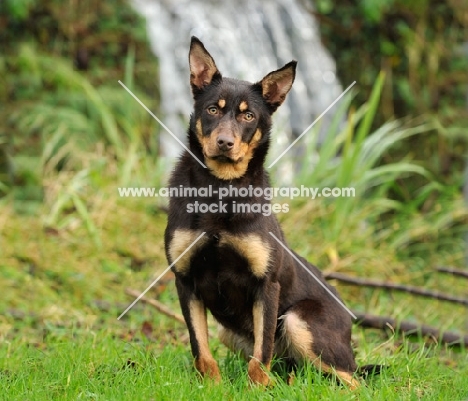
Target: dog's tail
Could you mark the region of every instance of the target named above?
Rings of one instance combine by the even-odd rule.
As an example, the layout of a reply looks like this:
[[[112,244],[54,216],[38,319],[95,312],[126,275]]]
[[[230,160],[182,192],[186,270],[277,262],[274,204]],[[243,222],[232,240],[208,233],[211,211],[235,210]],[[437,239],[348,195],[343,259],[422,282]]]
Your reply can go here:
[[[356,373],[360,376],[364,378],[371,376],[379,375],[384,369],[388,368],[388,366],[384,365],[378,365],[368,364],[370,365],[365,365],[358,367]]]

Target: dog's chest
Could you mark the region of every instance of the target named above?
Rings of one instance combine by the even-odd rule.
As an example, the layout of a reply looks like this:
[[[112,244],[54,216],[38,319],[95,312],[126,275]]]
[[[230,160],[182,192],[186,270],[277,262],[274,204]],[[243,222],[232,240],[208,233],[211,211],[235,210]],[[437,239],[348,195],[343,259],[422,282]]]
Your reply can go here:
[[[259,235],[254,233],[240,234],[233,234],[226,231],[215,233],[204,233],[200,230],[176,229],[169,244],[169,251],[175,271],[183,275],[202,275],[209,272],[218,274],[223,272],[240,273],[245,271],[258,278],[262,278],[267,274],[272,255],[270,245]]]

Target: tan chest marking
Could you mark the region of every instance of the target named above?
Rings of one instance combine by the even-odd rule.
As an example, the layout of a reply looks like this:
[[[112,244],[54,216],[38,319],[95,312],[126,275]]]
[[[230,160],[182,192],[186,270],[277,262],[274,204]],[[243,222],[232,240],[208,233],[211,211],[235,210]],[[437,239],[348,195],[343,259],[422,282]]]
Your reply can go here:
[[[198,230],[176,229],[169,244],[169,254],[171,258],[171,263],[177,259],[200,235],[203,232]],[[196,242],[177,262],[175,266],[175,270],[180,273],[187,273],[190,266],[190,260],[194,253],[207,242],[206,234]]]
[[[228,245],[232,247],[242,256],[248,261],[250,270],[256,277],[261,278],[267,274],[269,265],[271,250],[267,242],[263,241],[257,234],[250,234],[243,236],[238,236],[222,233],[220,241],[220,245]]]

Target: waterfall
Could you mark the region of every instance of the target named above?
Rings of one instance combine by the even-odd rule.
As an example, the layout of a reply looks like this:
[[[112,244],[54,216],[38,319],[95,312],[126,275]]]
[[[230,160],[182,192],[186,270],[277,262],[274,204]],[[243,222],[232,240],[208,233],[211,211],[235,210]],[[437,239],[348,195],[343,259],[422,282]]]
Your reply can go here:
[[[280,108],[275,116],[272,138],[271,160],[278,155],[299,135],[343,92],[337,79],[335,64],[331,56],[321,43],[317,24],[313,17],[298,0],[239,0],[235,2],[228,1],[174,0],[133,0],[134,7],[145,17],[152,50],[159,60],[160,69],[161,117],[167,126],[180,138],[185,138],[188,117],[192,109],[192,101],[189,84],[188,54],[190,38],[193,34],[200,39],[215,60],[220,71],[225,76],[256,82],[268,73],[281,67],[292,59],[298,60],[296,80],[286,102]],[[167,133],[162,131],[161,148],[164,156],[175,157],[182,152],[181,146]],[[308,141],[306,136],[287,155],[281,163],[280,171],[292,173],[291,168],[286,168],[287,162]],[[333,115],[333,107],[323,118],[318,141],[320,142]]]

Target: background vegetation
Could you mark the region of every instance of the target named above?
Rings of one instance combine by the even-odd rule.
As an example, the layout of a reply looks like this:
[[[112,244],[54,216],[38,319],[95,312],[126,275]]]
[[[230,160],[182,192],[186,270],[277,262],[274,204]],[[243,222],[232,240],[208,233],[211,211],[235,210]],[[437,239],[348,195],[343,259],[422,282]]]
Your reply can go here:
[[[116,318],[133,299],[124,294],[127,287],[142,291],[166,266],[162,241],[166,218],[160,199],[118,198],[118,186],[164,186],[167,169],[158,149],[158,124],[116,83],[120,78],[152,110],[158,111],[157,61],[150,53],[143,22],[124,1],[7,0],[0,3],[0,163],[0,313],[0,381],[5,399],[240,399],[352,399],[467,399],[467,351],[416,340],[411,342],[392,332],[354,330],[358,363],[383,363],[391,367],[355,396],[306,365],[292,387],[279,380],[273,390],[248,389],[244,363],[213,341],[214,352],[221,363],[225,384],[219,387],[198,380],[192,371],[185,327],[140,303],[119,322]],[[362,89],[344,100],[324,146],[307,149],[315,163],[304,165],[297,178],[300,184],[314,186],[356,186],[357,198],[294,202],[288,215],[279,216],[291,246],[328,273],[339,272],[397,283],[408,283],[466,298],[467,281],[434,271],[440,265],[466,269],[466,230],[468,212],[462,194],[467,145],[468,9],[464,1],[417,0],[413,6],[396,0],[335,2],[319,0],[314,12],[321,21],[323,39],[335,57],[343,85],[357,79]],[[462,333],[468,332],[467,308],[403,294],[339,285],[343,297],[354,310],[391,316]],[[178,311],[172,276],[168,274],[148,295]],[[347,121],[344,127],[339,124],[340,116]],[[284,375],[278,362],[278,376]]]

